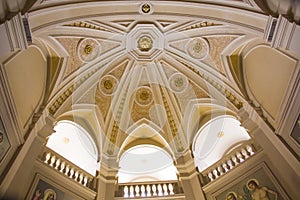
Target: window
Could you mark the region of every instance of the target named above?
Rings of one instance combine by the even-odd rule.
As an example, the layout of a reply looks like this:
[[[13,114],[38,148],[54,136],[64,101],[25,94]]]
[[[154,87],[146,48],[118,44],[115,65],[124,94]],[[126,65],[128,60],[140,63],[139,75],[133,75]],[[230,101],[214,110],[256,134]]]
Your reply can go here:
[[[96,146],[90,136],[82,127],[75,123],[70,121],[61,121],[55,126],[54,130],[57,131],[50,136],[46,146],[59,154],[70,161],[74,164],[90,173],[94,176],[99,168],[97,161],[98,155]]]
[[[157,147],[153,145],[138,145],[127,150],[121,157],[119,163],[119,167],[120,167],[118,175],[119,179],[119,183],[134,182],[154,181],[173,180],[177,180],[177,170],[173,163],[173,159],[171,157],[166,151],[161,148]]]
[[[199,131],[196,136],[194,140],[192,148],[195,159],[195,164],[201,172],[216,162],[230,149],[235,148],[233,147],[243,141],[251,139],[250,137],[244,128],[240,126],[240,122],[234,118],[230,116],[221,116],[211,120],[204,125]]]

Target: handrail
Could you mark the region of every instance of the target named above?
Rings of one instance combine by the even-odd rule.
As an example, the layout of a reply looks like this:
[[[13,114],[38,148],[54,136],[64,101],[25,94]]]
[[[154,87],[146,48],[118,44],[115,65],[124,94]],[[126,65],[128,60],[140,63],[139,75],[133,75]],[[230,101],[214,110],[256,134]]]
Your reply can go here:
[[[59,172],[65,176],[88,188],[94,190],[92,191],[96,191],[96,181],[95,177],[90,174],[83,169],[77,166],[73,163],[65,158],[54,151],[46,147],[44,150],[41,158],[42,162],[53,168],[55,170]]]

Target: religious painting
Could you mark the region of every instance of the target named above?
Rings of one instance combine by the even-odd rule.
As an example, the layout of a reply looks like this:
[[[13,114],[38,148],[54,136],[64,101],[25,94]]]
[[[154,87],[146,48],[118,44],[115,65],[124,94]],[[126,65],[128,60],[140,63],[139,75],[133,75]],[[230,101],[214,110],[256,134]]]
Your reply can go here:
[[[233,181],[233,184],[229,184],[221,193],[216,195],[214,199],[219,200],[254,200],[252,199],[259,200],[288,200],[289,198],[285,193],[282,188],[271,173],[271,172],[267,167],[265,163],[259,165],[260,167],[251,170],[244,176],[238,178],[238,180]]]
[[[299,146],[300,144],[300,115],[299,115],[294,126],[292,131],[291,136],[298,144]]]
[[[34,180],[34,182],[30,190],[28,195],[27,200],[56,200],[65,199],[72,200],[83,199],[77,196],[51,180],[44,177],[39,174],[37,174]]]
[[[0,163],[1,163],[11,146],[11,145],[8,138],[7,133],[4,126],[2,119],[0,117]]]

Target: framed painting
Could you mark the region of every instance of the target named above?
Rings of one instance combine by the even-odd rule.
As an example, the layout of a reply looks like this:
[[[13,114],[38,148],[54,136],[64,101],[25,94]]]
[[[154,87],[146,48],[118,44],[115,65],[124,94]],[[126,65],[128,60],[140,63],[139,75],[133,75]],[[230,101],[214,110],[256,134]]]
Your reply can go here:
[[[216,192],[212,194],[212,199],[221,200],[251,200],[255,199],[272,200],[286,200],[290,199],[265,163],[264,162],[251,169],[242,176],[239,177],[235,180],[223,187],[221,191]]]
[[[29,191],[26,199],[29,200],[58,200],[62,199],[75,200],[83,200],[80,197],[67,190],[67,189],[47,178],[39,174],[36,174],[36,175],[30,190]]]

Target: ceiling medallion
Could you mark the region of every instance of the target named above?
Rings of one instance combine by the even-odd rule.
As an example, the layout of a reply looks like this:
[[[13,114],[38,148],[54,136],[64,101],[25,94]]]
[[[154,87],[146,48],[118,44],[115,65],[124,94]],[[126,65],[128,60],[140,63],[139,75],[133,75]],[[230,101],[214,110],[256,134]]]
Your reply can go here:
[[[143,36],[139,38],[138,41],[138,49],[139,47],[140,51],[145,52],[149,51],[149,49],[150,51],[153,45],[153,42],[151,38],[152,37],[147,36]]]
[[[114,76],[110,75],[107,75],[102,78],[101,79],[99,82],[98,87],[103,94],[108,95],[112,95],[115,91],[117,87],[118,83],[118,81]]]
[[[209,48],[207,43],[204,39],[200,38],[195,38],[190,41],[187,46],[187,50],[190,56],[197,59],[204,59],[208,54]]]
[[[150,104],[153,100],[152,93],[151,89],[148,87],[145,86],[138,88],[137,92],[136,90],[135,99],[136,103],[140,104],[138,105],[146,106]]]
[[[79,58],[84,62],[89,62],[95,59],[100,53],[100,44],[95,39],[87,38],[80,41],[77,46],[77,53]]]
[[[180,73],[176,73],[172,75],[169,79],[169,84],[172,91],[177,92],[177,93],[182,92],[186,89],[188,85],[188,81],[186,77]]]

